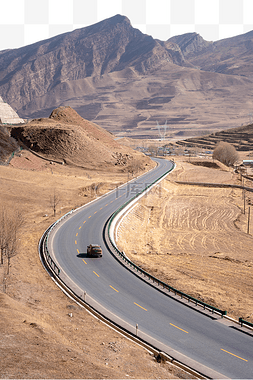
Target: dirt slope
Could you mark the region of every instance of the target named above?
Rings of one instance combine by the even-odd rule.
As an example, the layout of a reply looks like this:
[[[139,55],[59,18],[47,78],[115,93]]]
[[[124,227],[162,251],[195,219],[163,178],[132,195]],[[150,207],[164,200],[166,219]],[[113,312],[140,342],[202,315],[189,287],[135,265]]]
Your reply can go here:
[[[25,146],[49,159],[53,159],[62,161],[68,164],[75,165],[80,167],[101,169],[110,168],[116,168],[120,171],[131,171],[133,167],[137,165],[140,171],[152,164],[150,160],[144,155],[124,146],[122,146],[117,142],[112,134],[104,130],[97,125],[84,119],[75,111],[70,107],[59,107],[51,113],[49,118],[36,119],[21,127],[13,127],[10,134],[25,145]]]

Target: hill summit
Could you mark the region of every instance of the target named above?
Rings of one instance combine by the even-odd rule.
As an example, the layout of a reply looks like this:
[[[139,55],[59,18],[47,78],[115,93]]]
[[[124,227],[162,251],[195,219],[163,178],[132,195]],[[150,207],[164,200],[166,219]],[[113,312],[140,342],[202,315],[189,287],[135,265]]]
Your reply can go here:
[[[117,166],[121,171],[131,171],[131,168],[138,162],[138,166],[140,170],[150,164],[150,159],[143,154],[121,145],[116,141],[113,135],[97,125],[84,119],[74,110],[68,106],[54,109],[49,118],[35,119],[22,126],[14,127],[11,130],[11,136],[18,140],[24,146],[48,159],[56,160],[60,160],[68,164],[86,168],[99,169],[103,169]]]

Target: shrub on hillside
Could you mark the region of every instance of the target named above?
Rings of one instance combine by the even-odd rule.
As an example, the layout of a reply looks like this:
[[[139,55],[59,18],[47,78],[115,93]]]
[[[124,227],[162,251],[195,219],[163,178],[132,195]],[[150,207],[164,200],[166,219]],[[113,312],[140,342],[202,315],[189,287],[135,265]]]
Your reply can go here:
[[[239,157],[238,153],[233,145],[229,143],[225,142],[219,142],[213,152],[213,159],[216,159],[224,164],[228,166],[232,166],[239,158]]]

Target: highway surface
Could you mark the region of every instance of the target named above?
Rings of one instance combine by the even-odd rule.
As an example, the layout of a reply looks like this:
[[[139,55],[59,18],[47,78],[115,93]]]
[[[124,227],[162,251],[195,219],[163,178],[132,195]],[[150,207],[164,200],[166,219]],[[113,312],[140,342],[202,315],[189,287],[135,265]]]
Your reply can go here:
[[[52,233],[50,244],[55,259],[59,266],[66,275],[71,280],[94,301],[102,312],[108,311],[110,317],[133,332],[137,323],[139,336],[151,341],[169,354],[179,353],[186,363],[208,374],[207,368],[211,369],[211,377],[222,378],[253,379],[253,336],[241,331],[239,327],[218,316],[211,318],[188,307],[158,291],[141,280],[119,263],[107,249],[103,239],[103,232],[104,226],[110,215],[140,190],[159,177],[171,167],[171,163],[167,160],[155,159],[158,164],[157,168],[131,183],[124,186],[93,202],[71,216]],[[86,252],[89,243],[98,243],[103,248],[103,258],[88,258]]]

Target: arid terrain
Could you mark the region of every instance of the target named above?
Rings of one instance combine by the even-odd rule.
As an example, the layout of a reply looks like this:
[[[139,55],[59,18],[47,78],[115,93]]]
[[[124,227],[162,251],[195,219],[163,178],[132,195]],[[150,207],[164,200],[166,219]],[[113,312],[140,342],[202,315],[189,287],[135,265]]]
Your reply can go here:
[[[16,149],[21,144],[24,148],[16,152],[8,165],[0,165],[1,190],[0,197],[1,207],[11,214],[21,210],[25,223],[18,236],[19,240],[17,254],[11,258],[9,275],[7,275],[7,259],[0,267],[0,311],[1,315],[0,326],[1,337],[0,348],[1,353],[0,370],[0,378],[162,378],[189,378],[185,372],[168,363],[158,363],[154,356],[108,327],[70,300],[54,283],[44,269],[38,256],[38,242],[46,228],[65,213],[84,204],[146,170],[154,166],[148,157],[116,144],[111,135],[82,119],[72,110],[61,109],[56,112],[59,117],[55,123],[52,119],[35,121],[18,131],[20,139],[24,135],[34,149],[35,143],[26,137],[37,138],[37,152],[42,158],[25,149],[23,141],[18,143],[4,132],[6,143],[1,146],[7,158],[12,148]],[[87,142],[93,143],[92,132],[98,137],[93,145],[93,164],[86,156],[88,151],[77,149]],[[126,150],[140,165],[133,165],[119,159]],[[42,138],[41,131],[53,133],[58,127],[57,142]],[[106,155],[112,160],[106,164],[101,159],[99,151],[102,144]],[[52,197],[55,193],[59,200],[54,218]],[[76,154],[64,148],[64,144],[77,148]],[[100,167],[94,169],[94,161],[102,163]],[[70,164],[61,165],[62,158]],[[84,160],[80,165],[80,154]],[[119,154],[114,157],[115,149]],[[74,123],[78,119],[79,127]]]
[[[0,268],[0,311],[1,315],[0,326],[1,336],[0,349],[1,353],[0,370],[0,378],[189,378],[182,371],[167,363],[159,364],[152,355],[137,345],[131,342],[100,322],[86,311],[75,305],[52,281],[41,264],[38,253],[38,242],[44,231],[52,222],[68,211],[85,203],[128,179],[128,174],[115,172],[87,170],[47,162],[24,150],[20,155],[12,159],[8,167],[0,166],[1,187],[0,202],[8,210],[18,209],[23,211],[26,223],[21,232],[18,254],[11,259],[10,274],[6,277],[6,262]],[[50,204],[50,197],[55,192],[60,198],[55,219]],[[96,194],[94,184],[100,184]]]
[[[253,203],[253,193],[246,192],[246,214],[243,214],[244,206],[241,189],[193,186],[177,183],[177,181],[186,181],[227,184],[241,184],[238,174],[218,162],[214,162],[193,157],[189,163],[189,158],[176,157],[176,169],[162,181],[161,185],[152,190],[151,194],[142,198],[139,203],[123,220],[119,230],[117,243],[130,259],[158,278],[174,287],[207,303],[227,311],[228,315],[236,319],[240,317],[253,322],[253,313],[252,244],[253,222],[251,217],[250,226],[250,234],[247,234],[248,208]],[[253,188],[252,181],[247,181],[244,185]]]
[[[86,119],[96,123],[119,137],[150,138],[161,138],[156,123],[168,126],[166,136],[171,138],[194,137],[250,123],[252,111],[252,46],[253,32],[215,42],[206,41],[196,33],[188,33],[174,37],[166,41],[160,41],[133,28],[128,18],[122,15],[116,15],[98,23],[50,38],[21,48],[0,51],[0,95],[24,119],[47,117],[53,109],[62,106],[70,106]]]
[[[22,212],[25,222],[18,236],[19,240],[17,254],[11,258],[9,275],[7,272],[7,259],[0,267],[0,311],[1,351],[0,378],[190,378],[185,372],[169,363],[158,363],[154,356],[108,327],[70,300],[54,283],[43,268],[38,255],[38,242],[46,228],[68,211],[88,202],[154,166],[148,157],[125,146],[121,146],[110,133],[80,117],[75,111],[68,107],[63,107],[54,111],[49,119],[36,119],[26,125],[3,128],[3,142],[1,152],[9,164],[0,166],[1,189],[0,204],[9,213]],[[174,287],[227,311],[230,316],[253,321],[252,282],[252,260],[251,256],[252,236],[246,233],[248,205],[252,203],[252,194],[246,193],[246,215],[242,214],[243,202],[241,190],[190,186],[179,184],[175,181],[196,181],[241,184],[238,174],[220,164],[198,158],[176,156],[176,169],[156,188],[135,207],[122,224],[118,243],[133,261]],[[56,193],[58,200],[55,217],[53,210],[52,197]],[[253,228],[252,221],[249,228],[252,234]],[[13,148],[17,153],[9,155]],[[84,149],[90,144],[92,149]]]
[[[220,141],[227,142],[233,145],[237,151],[253,151],[253,124],[247,125],[218,132],[213,133],[208,135],[177,141],[176,145],[195,148],[200,148],[213,151],[215,147]]]

